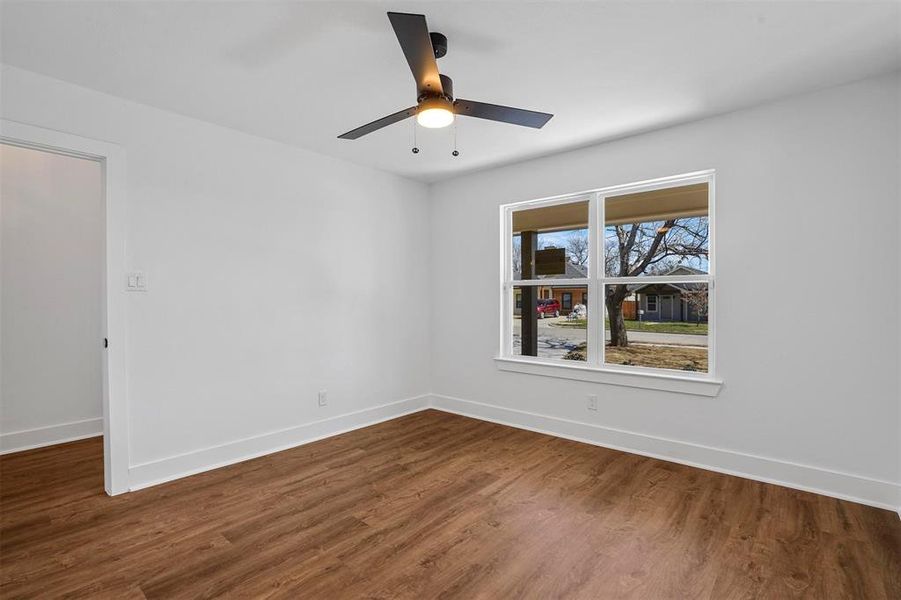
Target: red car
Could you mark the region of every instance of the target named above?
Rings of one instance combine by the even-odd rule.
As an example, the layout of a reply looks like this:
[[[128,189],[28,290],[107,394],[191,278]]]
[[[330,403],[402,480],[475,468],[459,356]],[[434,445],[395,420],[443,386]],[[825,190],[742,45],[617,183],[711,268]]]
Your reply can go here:
[[[560,303],[555,299],[539,299],[537,303],[537,312],[538,318],[544,319],[547,316],[556,317],[560,317]]]

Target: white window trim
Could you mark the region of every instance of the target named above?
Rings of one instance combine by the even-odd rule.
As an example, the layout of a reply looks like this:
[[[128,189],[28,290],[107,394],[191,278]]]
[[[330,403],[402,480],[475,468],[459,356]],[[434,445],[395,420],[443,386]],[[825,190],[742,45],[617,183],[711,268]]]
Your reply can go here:
[[[541,199],[502,205],[500,209],[500,303],[499,353],[495,360],[498,370],[600,383],[716,397],[723,383],[716,375],[715,276],[715,170],[697,172]],[[554,280],[554,285],[587,285],[589,298],[587,309],[589,323],[596,322],[605,311],[601,292],[607,284],[636,283],[636,277],[607,277],[603,269],[605,251],[603,241],[605,199],[610,196],[669,188],[706,182],[709,187],[709,242],[708,273],[703,275],[667,276],[640,276],[641,283],[667,282],[708,283],[708,373],[683,373],[652,368],[604,364],[604,341],[597,342],[599,332],[592,327],[587,327],[588,357],[584,363],[512,355],[513,287],[547,285],[547,280],[512,280],[512,213],[519,210],[589,200],[589,249],[591,258],[588,279]]]
[[[659,308],[659,296],[656,294],[644,294],[647,308],[647,312],[658,312]],[[654,308],[653,311],[650,307],[650,301],[653,296],[654,302]]]

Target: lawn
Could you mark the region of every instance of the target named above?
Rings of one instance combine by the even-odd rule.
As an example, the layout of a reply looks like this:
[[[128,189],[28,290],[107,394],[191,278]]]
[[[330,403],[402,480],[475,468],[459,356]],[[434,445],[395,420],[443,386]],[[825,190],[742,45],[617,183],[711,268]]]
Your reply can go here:
[[[640,331],[664,333],[704,335],[708,334],[708,327],[707,323],[666,322],[641,322],[633,320],[626,320],[625,322],[627,331]],[[575,320],[563,320],[549,324],[554,327],[575,328],[585,329],[587,325],[587,320],[583,319]],[[605,321],[605,324],[609,330],[609,321]]]
[[[662,368],[687,371],[707,372],[707,348],[662,346],[638,344],[632,344],[625,348],[606,346],[605,351],[605,363],[616,365],[627,365]],[[587,360],[587,344],[583,343],[563,357],[568,360]]]

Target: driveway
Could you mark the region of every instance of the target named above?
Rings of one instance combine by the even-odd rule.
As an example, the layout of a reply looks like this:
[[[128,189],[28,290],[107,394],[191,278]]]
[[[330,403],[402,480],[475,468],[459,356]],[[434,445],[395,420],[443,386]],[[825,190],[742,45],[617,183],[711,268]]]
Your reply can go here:
[[[554,327],[550,323],[566,321],[565,317],[538,319],[538,357],[562,359],[567,353],[586,341],[586,329]],[[521,319],[514,319],[513,328],[513,355],[519,354],[521,345]]]
[[[553,324],[567,322],[565,317],[538,319],[538,356],[546,358],[562,358],[570,351],[587,340],[587,329],[554,326]],[[628,331],[628,337],[631,342],[654,345],[669,345],[698,346],[707,347],[707,335],[680,334],[634,331]],[[517,354],[521,344],[521,324],[520,319],[514,319],[513,328],[513,342],[514,354]],[[609,331],[605,338],[609,341]]]

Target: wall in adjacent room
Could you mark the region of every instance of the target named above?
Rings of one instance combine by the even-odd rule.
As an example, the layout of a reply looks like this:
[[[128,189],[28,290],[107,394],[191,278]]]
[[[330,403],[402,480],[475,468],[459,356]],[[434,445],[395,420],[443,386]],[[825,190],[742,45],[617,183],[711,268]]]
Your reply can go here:
[[[615,446],[889,506],[899,506],[899,303],[899,87],[897,73],[688,124],[436,183],[432,189],[432,388],[438,406]],[[711,398],[498,371],[492,358],[498,353],[499,205],[706,169],[716,169],[717,374],[725,383],[718,397]],[[599,394],[599,411],[586,411],[586,394]]]
[[[2,118],[118,144],[124,149],[127,173],[127,262],[130,270],[146,272],[148,291],[128,295],[127,348],[132,483],[137,486],[273,449],[420,406],[429,385],[429,303],[422,293],[429,266],[427,186],[393,175],[124,100],[11,67],[2,68]],[[328,405],[318,406],[317,391],[328,390]],[[333,428],[319,422],[336,416]],[[413,398],[387,409],[377,407]]]
[[[104,240],[102,166],[97,162],[0,143],[0,281],[0,451],[12,447],[53,443],[102,433],[101,402],[101,370],[102,336],[101,323],[103,244]]]

